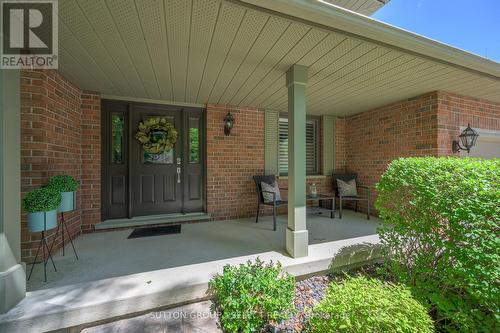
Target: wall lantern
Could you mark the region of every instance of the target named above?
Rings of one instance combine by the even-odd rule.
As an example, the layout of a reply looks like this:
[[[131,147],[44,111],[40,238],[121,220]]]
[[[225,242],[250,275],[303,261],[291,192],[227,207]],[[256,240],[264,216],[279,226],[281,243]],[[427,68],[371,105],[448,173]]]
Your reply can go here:
[[[479,135],[478,136],[477,132],[470,127],[469,123],[468,126],[459,136],[462,146],[458,140],[454,140],[452,144],[452,150],[455,154],[461,150],[467,150],[467,153],[469,153],[471,148],[474,146]]]
[[[234,125],[234,118],[230,112],[228,112],[224,118],[224,131],[225,135],[230,135],[230,132]]]

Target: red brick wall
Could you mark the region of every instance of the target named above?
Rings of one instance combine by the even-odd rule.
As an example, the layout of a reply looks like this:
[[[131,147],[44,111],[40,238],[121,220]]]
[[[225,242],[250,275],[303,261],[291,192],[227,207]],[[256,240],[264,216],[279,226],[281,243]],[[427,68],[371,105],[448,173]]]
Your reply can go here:
[[[460,126],[466,126],[469,122],[472,127],[490,130],[500,130],[500,104],[487,101],[440,91],[436,91],[345,118],[346,168],[348,172],[357,172],[360,182],[372,188],[372,204],[377,196],[374,187],[390,162],[398,157],[419,156],[440,156],[459,155],[453,153],[451,149],[453,140],[457,138],[460,133]]]
[[[207,110],[207,211],[216,219],[225,219],[255,216],[257,207],[257,198],[255,185],[251,176],[263,174],[264,170],[264,111],[252,108],[240,108],[222,105],[208,105]],[[319,174],[318,176],[307,176],[307,190],[311,184],[315,183],[319,193],[332,193],[331,178]],[[223,130],[223,118],[229,111],[235,116],[235,125],[230,136],[225,136]],[[286,177],[281,177],[279,181],[280,187],[287,187],[288,182]],[[336,159],[336,167],[343,167],[343,160]],[[344,150],[342,146],[336,152],[341,157]],[[263,208],[261,214],[269,214],[271,210]],[[278,213],[286,213],[286,207],[282,207]],[[339,121],[337,126],[343,128],[343,121]],[[336,140],[344,140],[340,134]],[[324,143],[320,142],[321,151]],[[286,197],[287,193],[285,191],[282,196]]]
[[[438,110],[437,99],[437,92],[433,92],[410,99],[394,103],[356,115],[345,118],[345,144],[346,168],[347,172],[357,172],[360,184],[371,187],[371,203],[373,204],[376,195],[374,187],[389,163],[393,160],[400,157],[433,155],[437,155],[437,114]],[[360,205],[364,209],[365,205]]]
[[[81,205],[82,217],[81,228],[82,232],[88,232],[94,229],[94,224],[101,222],[101,123],[101,105],[100,94],[93,92],[83,91],[81,97],[81,125],[80,123],[82,137],[81,154],[82,163],[81,170],[82,207]]]
[[[457,139],[461,132],[460,127],[466,127],[469,122],[472,128],[478,128],[486,130],[500,130],[500,104],[465,96],[440,91],[438,94],[438,155],[459,155],[452,152],[452,141]]]
[[[243,109],[220,105],[207,105],[207,211],[216,219],[247,217],[255,214],[257,206],[257,199],[252,176],[262,174],[264,170],[264,114],[261,110],[249,108]],[[235,124],[229,136],[224,135],[223,124],[224,116],[230,111],[235,119]]]
[[[85,129],[82,125],[82,104],[82,93],[80,89],[64,78],[55,71],[36,71],[22,70],[21,75],[21,119],[22,123],[21,136],[21,170],[22,195],[34,188],[45,184],[51,176],[62,174],[71,175],[83,183],[77,193],[77,210],[64,214],[71,236],[76,237],[81,231],[82,214],[81,209],[87,206],[86,178],[82,170],[82,162],[86,161],[81,149],[86,145],[87,139]],[[26,220],[26,214],[22,213],[21,222],[22,256],[24,261],[31,262],[34,257],[40,234],[30,234],[27,229]],[[55,250],[61,246],[60,233],[54,243]],[[100,162],[99,153],[96,159],[92,160],[92,165]],[[98,97],[93,97],[95,102],[99,105]],[[48,233],[53,236],[55,229]]]

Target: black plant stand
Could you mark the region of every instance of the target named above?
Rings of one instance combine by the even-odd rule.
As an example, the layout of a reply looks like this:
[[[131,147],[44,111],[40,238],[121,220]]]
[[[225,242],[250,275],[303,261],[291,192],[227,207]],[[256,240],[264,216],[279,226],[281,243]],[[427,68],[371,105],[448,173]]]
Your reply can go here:
[[[39,254],[40,248],[42,248],[43,255],[42,260],[43,260],[44,272],[44,281],[47,282],[47,275],[46,268],[49,258],[55,270],[57,273],[57,269],[51,255],[51,249],[52,247],[49,249],[45,235],[46,229],[46,215],[44,215],[44,228],[42,232],[42,236],[40,240],[32,266],[29,274],[28,279],[29,280],[31,276]],[[48,254],[47,260],[45,250],[47,250]]]
[[[51,245],[50,249],[52,250],[53,247],[57,237],[59,230],[59,228],[61,228],[62,240],[62,251],[64,257],[65,255],[65,233],[66,233],[69,239],[72,246],[73,251],[77,260],[79,259],[74,245],[70,234],[64,218],[64,212],[61,212],[61,223],[58,224],[56,231],[54,240]]]

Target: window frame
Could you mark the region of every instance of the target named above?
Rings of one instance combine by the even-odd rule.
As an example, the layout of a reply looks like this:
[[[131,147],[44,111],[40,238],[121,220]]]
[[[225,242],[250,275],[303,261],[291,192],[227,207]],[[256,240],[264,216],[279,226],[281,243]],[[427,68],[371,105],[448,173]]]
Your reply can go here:
[[[307,166],[306,169],[306,176],[316,176],[321,175],[321,153],[322,155],[321,148],[322,148],[321,141],[321,116],[306,115],[306,122],[313,123],[315,128],[315,146],[316,150],[315,171],[312,173],[307,172]],[[281,173],[279,164],[280,160],[279,158],[280,150],[279,143],[280,145],[279,136],[279,127],[281,119],[288,119],[288,113],[279,113],[278,118],[278,162],[278,175],[284,177],[288,176],[288,172],[286,173]]]

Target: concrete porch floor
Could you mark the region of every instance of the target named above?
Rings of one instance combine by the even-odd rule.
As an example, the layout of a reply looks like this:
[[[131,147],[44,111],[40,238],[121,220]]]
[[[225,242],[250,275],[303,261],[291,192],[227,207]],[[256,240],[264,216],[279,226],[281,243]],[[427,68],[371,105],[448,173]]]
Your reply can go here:
[[[221,271],[224,265],[241,263],[258,256],[264,260],[279,260],[286,270],[296,276],[303,276],[325,271],[334,266],[342,266],[377,259],[378,253],[372,245],[379,242],[375,231],[380,222],[375,217],[367,221],[365,215],[346,211],[342,219],[308,215],[309,257],[292,259],[284,251],[286,222],[286,216],[279,217],[277,232],[272,231],[272,217],[263,217],[257,225],[252,218],[227,221],[208,222],[182,225],[182,233],[178,234],[131,239],[127,239],[132,230],[127,230],[87,234],[75,239],[75,246],[81,259],[76,261],[69,245],[66,249],[66,257],[59,250],[54,256],[58,272],[48,265],[48,283],[43,283],[43,266],[37,265],[28,285],[30,291],[25,299],[8,313],[0,316],[0,331],[19,332],[37,332],[72,327],[82,328],[94,323],[135,315],[154,309],[188,303],[205,298],[206,285],[213,274]]]

